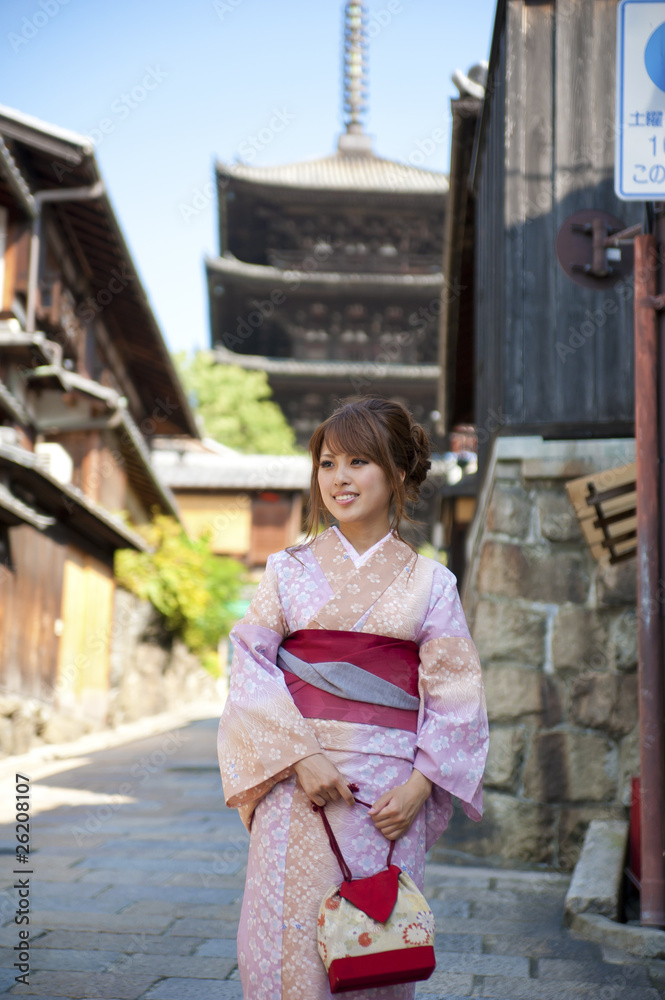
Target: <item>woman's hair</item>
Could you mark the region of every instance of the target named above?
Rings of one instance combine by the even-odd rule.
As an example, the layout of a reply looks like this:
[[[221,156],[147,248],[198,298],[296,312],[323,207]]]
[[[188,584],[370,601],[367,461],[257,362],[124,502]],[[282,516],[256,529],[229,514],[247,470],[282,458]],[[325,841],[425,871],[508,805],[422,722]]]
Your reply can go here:
[[[371,460],[384,470],[392,491],[391,518],[390,528],[399,536],[398,526],[402,520],[413,521],[407,511],[407,503],[415,503],[418,499],[420,487],[431,465],[430,458],[431,446],[426,433],[402,404],[385,398],[369,396],[357,400],[345,401],[313,432],[309,445],[313,463],[307,525],[307,538],[313,538],[318,530],[321,518],[329,525],[332,519],[322,500],[318,479],[320,457],[324,442],[333,453],[353,455]]]

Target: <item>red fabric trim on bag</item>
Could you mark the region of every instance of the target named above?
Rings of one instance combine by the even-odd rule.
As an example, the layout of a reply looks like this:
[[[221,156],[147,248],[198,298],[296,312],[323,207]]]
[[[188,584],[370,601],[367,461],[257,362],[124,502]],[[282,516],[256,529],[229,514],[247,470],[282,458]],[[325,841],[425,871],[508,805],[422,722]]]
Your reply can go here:
[[[426,980],[430,977],[436,966],[434,948],[430,945],[336,959],[331,964],[329,970],[329,981],[332,994],[359,989]]]
[[[398,881],[401,870],[397,865],[392,865],[387,869],[382,870],[371,876],[342,882],[339,889],[340,895],[377,922],[385,923],[391,915],[397,900],[399,886]]]
[[[351,663],[398,686],[411,695],[418,697],[419,650],[416,642],[370,633],[314,629],[295,630],[282,644],[285,649],[306,662],[313,663],[338,660]],[[417,732],[418,710],[401,709],[343,698],[324,691],[302,680],[285,669],[284,678],[296,706],[304,717],[356,722]]]

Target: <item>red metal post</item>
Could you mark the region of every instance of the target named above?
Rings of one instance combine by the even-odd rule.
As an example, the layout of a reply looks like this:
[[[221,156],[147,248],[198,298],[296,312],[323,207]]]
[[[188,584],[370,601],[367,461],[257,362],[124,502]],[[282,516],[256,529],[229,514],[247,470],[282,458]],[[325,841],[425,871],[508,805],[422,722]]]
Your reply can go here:
[[[658,322],[652,299],[658,291],[658,266],[655,238],[651,235],[640,235],[635,238],[635,421],[637,500],[637,589],[639,684],[641,837],[641,921],[643,925],[665,927],[665,888],[663,818],[665,767],[663,676],[660,605],[658,592],[660,551],[658,394]]]

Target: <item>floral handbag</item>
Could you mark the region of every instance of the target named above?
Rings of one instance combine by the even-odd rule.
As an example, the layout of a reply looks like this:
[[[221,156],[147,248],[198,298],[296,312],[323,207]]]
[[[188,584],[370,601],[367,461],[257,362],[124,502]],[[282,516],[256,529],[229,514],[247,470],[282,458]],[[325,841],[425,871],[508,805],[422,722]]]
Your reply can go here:
[[[369,877],[354,879],[342,853],[323,808],[314,805],[313,809],[320,813],[332,849],[339,864],[344,880],[339,886],[332,886],[322,899],[317,928],[318,950],[328,974],[332,993],[417,981],[429,978],[436,966],[433,944],[434,938],[434,918],[428,903],[411,878],[392,862],[395,841],[391,841],[385,868]],[[354,796],[356,803],[371,807]],[[350,786],[354,792],[358,786]]]

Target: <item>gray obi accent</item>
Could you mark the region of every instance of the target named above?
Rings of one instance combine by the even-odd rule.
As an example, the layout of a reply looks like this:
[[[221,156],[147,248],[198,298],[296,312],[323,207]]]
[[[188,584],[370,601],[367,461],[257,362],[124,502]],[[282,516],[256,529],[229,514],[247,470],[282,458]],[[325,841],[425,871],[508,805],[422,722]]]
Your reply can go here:
[[[351,700],[376,704],[402,709],[415,710],[419,709],[419,698],[409,694],[397,686],[349,662],[323,662],[311,664],[280,647],[277,658],[277,665],[316,687],[334,695]]]

